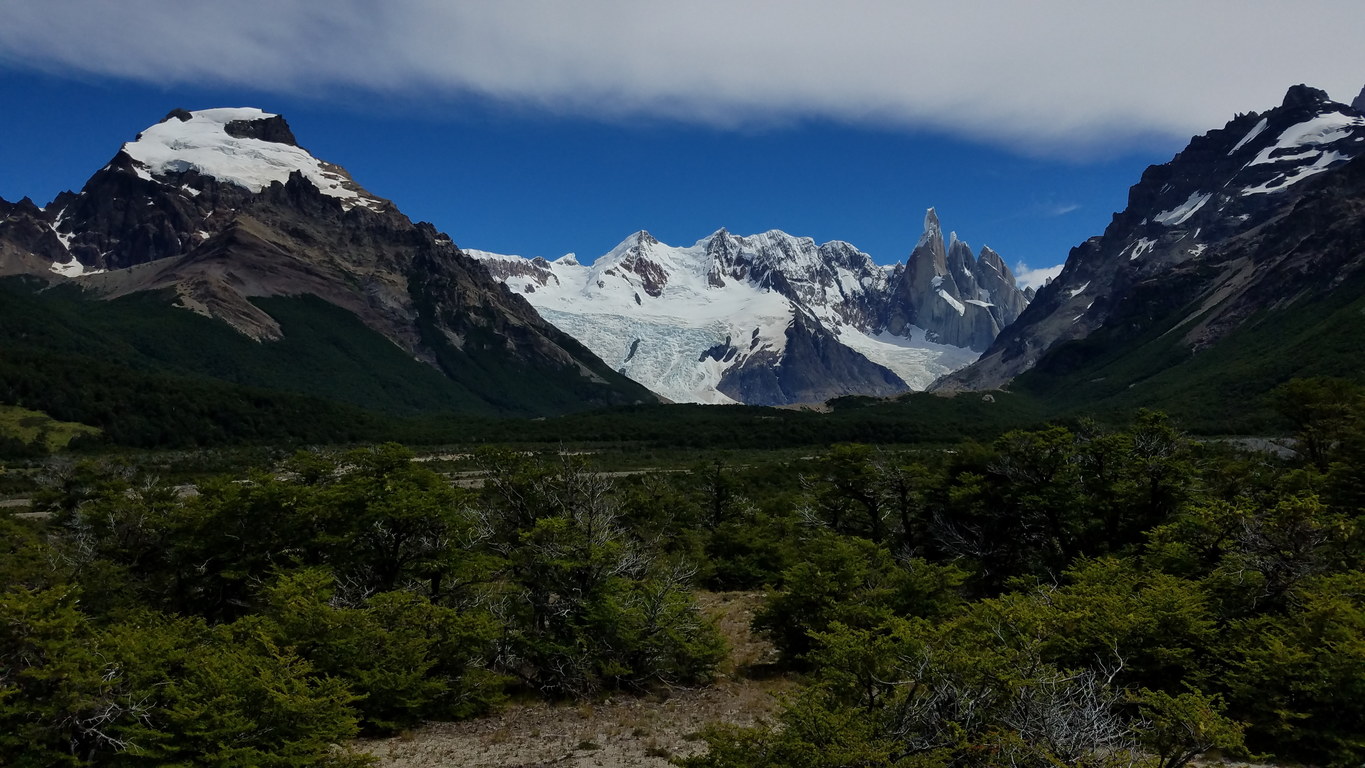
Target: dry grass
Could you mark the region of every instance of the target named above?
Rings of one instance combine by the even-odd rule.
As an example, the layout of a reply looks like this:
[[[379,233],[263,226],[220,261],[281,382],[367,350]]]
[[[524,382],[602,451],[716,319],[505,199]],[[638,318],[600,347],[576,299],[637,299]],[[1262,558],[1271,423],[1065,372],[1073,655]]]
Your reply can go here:
[[[387,768],[434,768],[438,766],[464,766],[488,768],[535,768],[546,766],[620,768],[670,765],[669,758],[694,754],[704,747],[697,735],[708,723],[721,722],[749,725],[770,714],[776,705],[775,694],[792,687],[789,680],[752,673],[768,669],[773,649],[749,631],[749,621],[762,596],[752,593],[706,593],[699,597],[701,608],[714,618],[730,645],[731,655],[721,666],[716,684],[699,689],[664,689],[642,697],[619,696],[590,703],[511,705],[494,716],[462,722],[432,724],[395,738],[361,744]]]

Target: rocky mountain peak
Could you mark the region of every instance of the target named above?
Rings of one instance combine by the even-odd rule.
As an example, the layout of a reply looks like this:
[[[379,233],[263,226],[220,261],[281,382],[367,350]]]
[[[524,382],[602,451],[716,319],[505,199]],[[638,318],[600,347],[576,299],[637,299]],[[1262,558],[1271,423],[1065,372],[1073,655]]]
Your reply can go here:
[[[983,246],[978,257],[978,262],[983,266],[1013,277],[1012,273],[1002,258],[998,253],[988,246]]]
[[[974,257],[966,243],[954,239],[955,276],[949,276],[944,242],[934,210],[926,218],[927,233],[907,263],[885,268],[851,244],[839,240],[822,243],[776,230],[740,237],[723,228],[687,247],[656,243],[640,249],[638,232],[587,268],[554,262],[543,276],[530,260],[475,252],[509,288],[530,300],[542,313],[618,369],[673,401],[772,404],[817,401],[844,394],[887,394],[925,387],[937,372],[959,367],[976,356],[970,344],[983,345],[1026,301],[997,254]],[[938,308],[918,314],[898,304],[911,297]],[[922,280],[909,274],[927,265]],[[941,324],[932,312],[948,313]]]
[[[1015,284],[1013,276],[996,253],[984,248],[980,256],[974,256],[970,246],[953,233],[945,246],[942,228],[935,209],[929,208],[924,219],[924,232],[905,264],[892,278],[892,295],[882,322],[890,333],[899,334],[911,326],[924,329],[928,341],[981,351],[1022,311],[1028,300]]]
[[[1349,105],[1355,110],[1365,115],[1365,87],[1362,87],[1361,91]]]
[[[933,238],[938,238],[941,242],[942,236],[940,222],[934,207],[929,207],[926,212],[923,223],[923,232],[919,244],[925,244]]]
[[[180,108],[174,108],[158,122],[158,124],[167,122],[173,119],[177,119],[183,122],[191,120],[193,116],[190,111]]]
[[[58,261],[68,270],[117,269],[187,254],[221,231],[228,219],[223,212],[240,210],[266,197],[283,195],[296,207],[307,207],[310,215],[337,217],[357,208],[375,213],[392,211],[392,204],[367,192],[342,168],[317,159],[299,146],[284,117],[253,108],[225,108],[194,111],[176,109],[123,145],[108,164],[90,178],[79,193],[62,193],[51,204],[51,226],[67,250]]]
[[[284,117],[277,115],[258,119],[240,120],[232,120],[224,123],[224,132],[233,137],[245,139],[257,139],[262,141],[298,147],[297,141]]]
[[[1282,107],[1291,108],[1312,108],[1318,105],[1332,101],[1325,91],[1302,84],[1298,84],[1289,88],[1282,102]]]

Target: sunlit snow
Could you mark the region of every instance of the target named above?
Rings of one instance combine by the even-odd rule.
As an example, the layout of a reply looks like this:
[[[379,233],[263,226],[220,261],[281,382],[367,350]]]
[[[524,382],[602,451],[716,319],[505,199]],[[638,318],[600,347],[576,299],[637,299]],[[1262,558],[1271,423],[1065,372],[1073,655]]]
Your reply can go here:
[[[922,329],[912,326],[907,329],[907,336],[897,336],[884,332],[874,335],[869,335],[850,326],[840,328],[840,341],[872,361],[893,371],[913,390],[924,390],[937,378],[974,362],[980,354],[970,349],[935,343],[925,339],[926,332]]]
[[[965,306],[955,298],[950,295],[941,287],[936,290],[937,295],[947,303],[957,312],[959,316],[965,315]]]
[[[1267,194],[1281,191],[1307,178],[1327,170],[1333,164],[1350,159],[1349,156],[1333,151],[1322,152],[1313,164],[1301,167],[1288,174],[1281,174],[1270,180],[1260,185],[1242,190],[1241,195]]]
[[[1170,227],[1181,225],[1197,212],[1212,197],[1211,193],[1201,194],[1197,191],[1190,194],[1185,202],[1173,209],[1159,213],[1153,219],[1158,223]]]
[[[58,222],[50,225],[53,232],[65,248],[69,251],[74,234],[63,233],[57,229],[61,221],[59,217]]]
[[[74,278],[89,275],[97,274],[107,271],[101,269],[87,270],[85,266],[75,259],[65,263],[59,262],[54,262],[50,267],[50,271],[68,278]]]
[[[1329,144],[1352,135],[1352,128],[1365,126],[1365,117],[1353,116],[1338,112],[1330,112],[1315,117],[1291,127],[1281,134],[1277,142],[1278,147]]]
[[[1145,238],[1141,238],[1130,246],[1132,252],[1130,255],[1130,261],[1137,259],[1147,252],[1150,248],[1156,244],[1156,240]]]
[[[275,182],[285,183],[293,172],[298,171],[324,194],[341,199],[346,208],[362,205],[372,208],[379,208],[379,201],[367,195],[342,173],[327,166],[299,147],[251,138],[240,138],[229,135],[224,128],[230,122],[268,119],[276,116],[254,108],[220,108],[193,112],[189,121],[172,117],[143,131],[138,140],[124,144],[123,150],[139,164],[134,167],[139,176],[149,180],[157,176],[190,170],[258,192]]]

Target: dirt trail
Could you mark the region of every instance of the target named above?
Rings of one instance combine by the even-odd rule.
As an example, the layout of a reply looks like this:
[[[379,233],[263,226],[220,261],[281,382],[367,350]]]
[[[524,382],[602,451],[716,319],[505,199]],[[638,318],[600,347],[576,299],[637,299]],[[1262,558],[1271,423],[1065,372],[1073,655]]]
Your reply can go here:
[[[664,690],[642,697],[617,696],[595,703],[510,705],[491,717],[455,723],[434,723],[399,737],[359,745],[376,756],[384,768],[436,768],[440,766],[468,766],[472,768],[539,768],[543,766],[586,768],[667,767],[670,757],[691,755],[704,749],[698,735],[704,726],[715,721],[748,725],[774,712],[777,693],[791,689],[793,683],[781,678],[757,679],[752,675],[771,661],[772,648],[749,631],[749,620],[761,597],[752,593],[703,594],[698,601],[716,619],[731,648],[730,658],[723,664],[716,684],[705,688]]]

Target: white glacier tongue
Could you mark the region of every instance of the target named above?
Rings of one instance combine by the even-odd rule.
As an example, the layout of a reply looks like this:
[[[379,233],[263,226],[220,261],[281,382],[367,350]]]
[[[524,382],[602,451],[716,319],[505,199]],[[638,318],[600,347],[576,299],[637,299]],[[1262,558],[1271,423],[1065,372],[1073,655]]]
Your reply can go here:
[[[299,172],[324,194],[341,199],[347,209],[359,205],[377,209],[382,203],[358,186],[340,169],[323,163],[303,149],[294,145],[231,135],[227,129],[229,123],[260,121],[278,117],[255,108],[219,108],[189,112],[189,119],[173,116],[143,131],[138,139],[123,146],[123,151],[139,164],[139,174],[148,179],[191,170],[257,192],[276,182],[285,183],[293,172]]]

